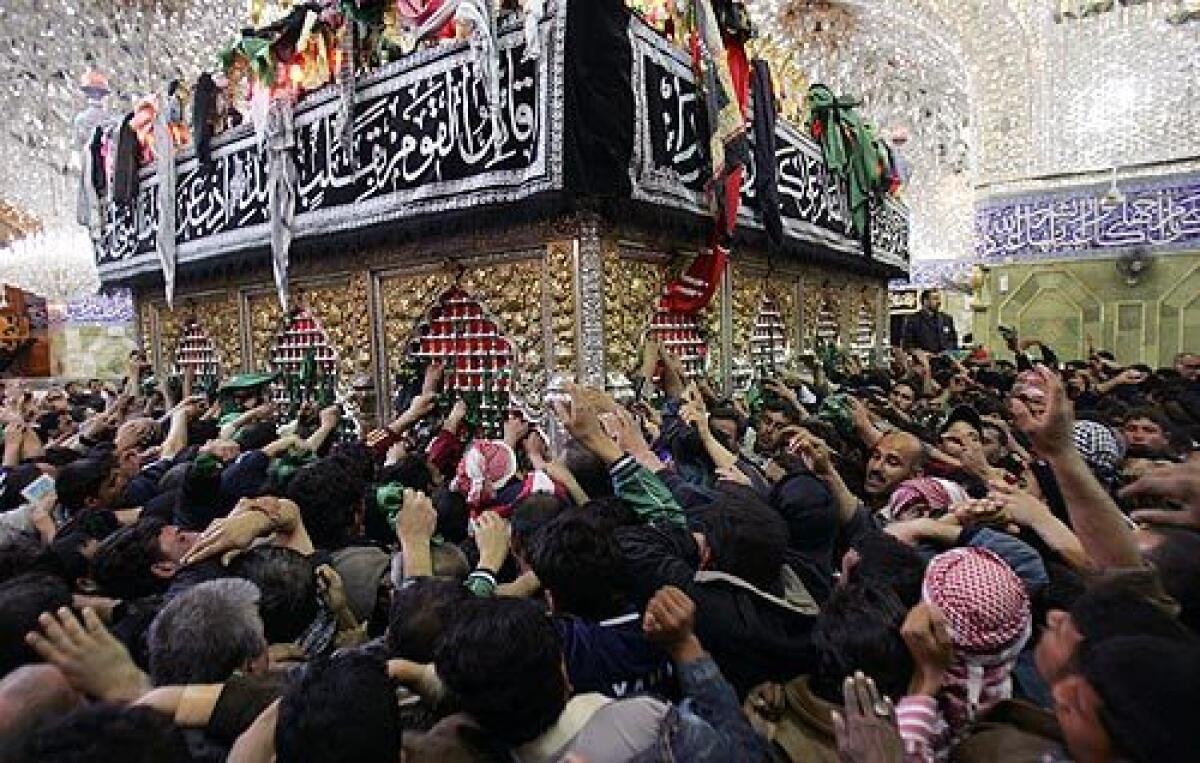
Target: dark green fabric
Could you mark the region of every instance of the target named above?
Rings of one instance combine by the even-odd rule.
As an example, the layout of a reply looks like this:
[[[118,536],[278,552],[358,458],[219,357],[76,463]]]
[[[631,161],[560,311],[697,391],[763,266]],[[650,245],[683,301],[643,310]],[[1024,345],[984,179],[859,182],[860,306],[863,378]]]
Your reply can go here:
[[[856,109],[863,102],[851,97],[838,97],[825,85],[813,84],[807,93],[810,111],[809,128],[811,133],[815,122],[821,124],[819,137],[825,161],[830,171],[838,175],[846,183],[852,221],[855,229],[860,235],[866,232],[870,200],[884,180],[884,167],[880,160],[880,146],[870,127],[863,122]]]
[[[228,392],[248,390],[252,390],[270,383],[276,379],[277,374],[273,372],[256,372],[238,375],[231,378],[221,385],[218,392]]]

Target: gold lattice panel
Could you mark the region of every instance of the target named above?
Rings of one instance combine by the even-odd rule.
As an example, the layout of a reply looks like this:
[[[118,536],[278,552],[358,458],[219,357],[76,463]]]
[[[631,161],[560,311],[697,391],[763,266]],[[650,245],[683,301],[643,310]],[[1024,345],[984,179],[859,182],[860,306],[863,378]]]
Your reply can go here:
[[[555,363],[556,370],[571,370],[575,368],[577,353],[575,330],[575,302],[573,274],[574,267],[571,241],[556,241],[547,245],[547,272],[549,276],[548,284],[554,335]],[[530,298],[541,293],[530,285]]]
[[[663,266],[647,262],[616,257],[610,257],[605,259],[604,286],[604,328],[606,365],[610,371],[620,371],[627,374],[637,368],[642,337],[663,287],[666,270]]]
[[[338,377],[343,382],[371,363],[370,317],[368,307],[367,279],[363,273],[345,279],[309,284],[295,284],[292,289],[292,303],[303,307],[315,315],[322,325],[329,344],[334,350],[338,359]],[[271,291],[253,294],[248,297],[252,351],[254,370],[267,370],[275,342],[282,325],[283,313],[275,294]]]
[[[805,289],[804,323],[805,341],[806,347],[815,348],[818,340],[837,343],[843,341],[843,333],[846,322],[844,289],[829,282],[817,281]]]
[[[699,322],[703,332],[708,340],[708,353],[706,374],[710,380],[719,379],[723,355],[721,336],[721,313],[719,295],[719,291],[712,301],[699,315]]]
[[[795,277],[777,273],[767,276],[734,264],[731,288],[732,303],[731,310],[733,322],[731,334],[731,348],[736,365],[750,364],[751,344],[755,324],[763,309],[765,300],[769,299],[778,313],[777,322],[783,326],[783,342],[789,350],[789,365],[794,365],[799,339],[797,329],[798,319],[795,295]]]
[[[543,259],[536,259],[468,267],[459,280],[460,285],[488,308],[504,335],[512,339],[517,360],[513,391],[519,396],[523,390],[540,390],[544,384],[544,354],[541,289]],[[414,329],[436,298],[454,284],[456,275],[448,269],[432,272],[384,277],[381,282],[383,322],[390,378],[403,361],[405,349]]]
[[[236,373],[242,366],[239,305],[236,292],[231,291],[198,298],[181,297],[176,300],[176,309],[170,312],[164,304],[143,305],[157,312],[160,345],[165,353],[173,353],[184,338],[188,323],[192,320],[200,320],[205,333],[209,336],[221,361],[221,371],[226,374]],[[143,330],[148,332],[149,324],[143,317]],[[165,354],[163,359],[169,363],[173,358]]]
[[[174,349],[173,368],[175,373],[186,373],[189,368],[196,379],[219,382],[222,377],[222,362],[216,345],[199,320],[193,320],[188,322],[184,332]]]

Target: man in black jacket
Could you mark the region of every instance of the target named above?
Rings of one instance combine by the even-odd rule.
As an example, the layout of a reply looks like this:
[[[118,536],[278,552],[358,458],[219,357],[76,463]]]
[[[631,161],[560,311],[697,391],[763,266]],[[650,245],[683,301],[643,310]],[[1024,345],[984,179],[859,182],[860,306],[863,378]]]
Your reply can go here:
[[[755,685],[769,680],[781,682],[811,671],[814,662],[810,634],[819,606],[789,559],[787,523],[776,511],[745,493],[722,495],[718,500],[685,513],[663,481],[640,461],[655,461],[643,438],[629,436],[623,427],[617,443],[606,433],[586,396],[574,389],[570,406],[555,404],[556,413],[574,439],[608,466],[615,492],[639,517],[642,523],[618,528],[614,537],[625,567],[625,578],[634,602],[642,608],[663,585],[678,588],[694,601],[698,612],[697,631],[724,675],[742,700]]]
[[[958,338],[953,319],[947,314],[940,312],[941,304],[941,295],[938,291],[928,290],[921,295],[921,311],[909,316],[905,324],[903,345],[909,349],[920,349],[934,354],[958,348]]]
[[[701,616],[697,619],[697,633],[703,632],[715,661],[741,698],[762,681],[784,681],[813,669],[810,633],[818,611],[816,602],[787,560],[787,526],[773,510],[760,504],[735,505],[723,500],[694,513],[686,527],[676,522],[656,521],[617,529],[617,539],[635,598],[641,603],[649,599],[655,586],[675,585],[692,597]]]

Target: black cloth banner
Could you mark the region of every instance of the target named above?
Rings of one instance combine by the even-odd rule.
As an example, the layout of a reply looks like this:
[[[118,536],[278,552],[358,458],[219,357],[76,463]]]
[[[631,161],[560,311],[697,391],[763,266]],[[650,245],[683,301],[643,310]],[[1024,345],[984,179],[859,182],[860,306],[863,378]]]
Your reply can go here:
[[[501,108],[491,113],[485,107],[484,83],[474,77],[468,52],[460,46],[432,49],[384,69],[361,82],[355,115],[354,163],[338,148],[337,91],[331,87],[305,100],[296,112],[297,238],[319,236],[422,215],[519,200],[562,188],[561,132],[562,104],[554,100],[552,67],[562,60],[561,18],[551,17],[541,25],[543,53],[539,59],[526,58],[523,30],[514,22],[500,35]],[[267,158],[245,126],[212,143],[210,163],[189,156],[179,163],[176,199],[176,238],[182,256],[194,258],[269,244]],[[153,252],[158,217],[154,175],[146,171],[135,203],[113,205],[99,250],[98,263],[123,263]]]
[[[777,117],[774,92],[769,65],[765,60],[755,59],[752,63],[752,96],[754,115],[753,125],[755,180],[755,191],[758,197],[762,220],[771,249],[778,249],[784,246],[784,237],[778,189],[778,167],[776,163],[776,147],[775,134]]]
[[[578,203],[619,216],[631,210],[640,222],[698,231],[711,216],[704,185],[711,174],[708,131],[688,54],[627,13],[622,0],[557,0],[539,25],[541,55],[527,58],[522,17],[505,14],[499,32],[501,108],[488,111],[483,83],[475,78],[465,42],[426,49],[357,80],[352,163],[338,142],[339,87],[330,87],[305,97],[295,112],[297,184],[295,246],[305,252],[324,245],[354,248],[380,238],[433,234],[459,225],[510,225],[558,214]],[[751,143],[755,156],[742,183],[738,236],[762,233],[791,256],[832,255],[833,261],[868,260],[907,269],[907,212],[892,200],[875,201],[867,244],[851,231],[845,194],[824,166],[819,147],[796,127],[761,112]],[[269,249],[270,235],[266,157],[246,124],[211,140],[209,163],[185,150],[177,162],[176,239],[181,269]],[[136,138],[125,123],[127,150],[119,152],[118,171],[97,252],[102,279],[110,285],[157,276],[158,182],[151,168],[136,170]],[[766,109],[770,97],[755,98]]]

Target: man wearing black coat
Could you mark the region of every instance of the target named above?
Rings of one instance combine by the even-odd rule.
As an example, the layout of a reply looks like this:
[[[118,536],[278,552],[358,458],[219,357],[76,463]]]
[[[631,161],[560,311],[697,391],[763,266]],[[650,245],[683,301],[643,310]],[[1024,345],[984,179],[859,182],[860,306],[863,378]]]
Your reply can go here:
[[[928,290],[922,293],[920,311],[908,317],[904,328],[903,346],[908,349],[919,349],[935,354],[958,348],[958,338],[953,319],[947,314],[940,312],[942,302],[940,292]]]

